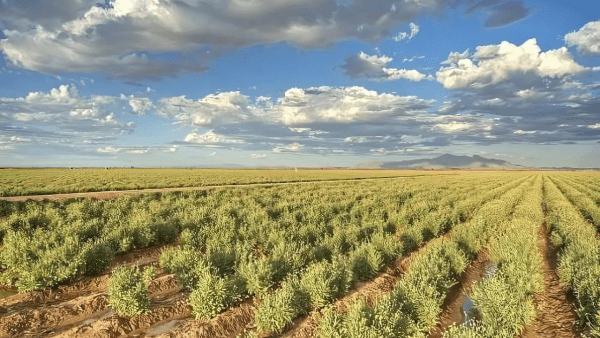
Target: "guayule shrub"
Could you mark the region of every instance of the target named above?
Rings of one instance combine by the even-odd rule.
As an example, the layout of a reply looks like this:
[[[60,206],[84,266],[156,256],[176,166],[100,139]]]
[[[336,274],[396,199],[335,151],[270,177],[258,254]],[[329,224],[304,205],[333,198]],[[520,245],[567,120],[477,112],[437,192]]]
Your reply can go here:
[[[107,268],[110,264],[115,255],[115,252],[111,245],[108,241],[100,241],[96,243],[91,243],[87,244],[84,250],[85,254],[85,273],[89,275],[96,274]]]
[[[352,280],[365,280],[375,276],[380,269],[382,268],[383,264],[381,255],[372,244],[364,244],[350,253],[351,268],[353,276]]]
[[[340,338],[345,337],[345,329],[344,316],[335,311],[332,307],[327,307],[322,311],[323,317],[319,323],[317,334],[317,338]]]
[[[206,268],[210,266],[205,257],[201,252],[189,250],[179,250],[175,248],[167,248],[161,252],[159,259],[159,265],[167,271],[167,272],[176,274],[179,282],[182,288],[193,290],[197,285],[199,278],[199,274]]]
[[[236,260],[236,251],[232,248],[221,248],[217,249],[213,249],[207,252],[208,259],[213,267],[216,269],[216,274],[223,276],[233,274]]]
[[[242,295],[245,291],[245,281],[240,277],[235,275],[222,278],[213,273],[210,268],[205,268],[198,271],[198,281],[197,286],[192,292],[189,297],[189,303],[193,309],[192,314],[197,319],[208,319],[216,316],[217,314],[231,306],[236,302],[243,299]]]
[[[255,322],[258,331],[281,331],[287,325],[292,322],[294,318],[307,312],[308,297],[303,290],[297,277],[292,277],[282,283],[281,288],[264,298],[262,302],[255,310]]]
[[[150,308],[147,283],[146,285],[142,274],[137,267],[117,267],[113,271],[108,283],[108,302],[111,308],[115,310],[118,314],[126,316],[131,316],[149,312]]]
[[[249,293],[254,295],[261,296],[266,293],[269,288],[273,285],[274,271],[271,260],[265,257],[256,258],[253,257],[245,259],[240,265],[239,270],[240,275],[245,279],[247,287]]]
[[[345,262],[338,258],[332,263],[326,262],[322,262],[310,265],[304,274],[301,280],[301,286],[306,292],[309,298],[310,304],[312,309],[318,309],[328,304],[335,299],[347,292],[351,279],[351,274]]]

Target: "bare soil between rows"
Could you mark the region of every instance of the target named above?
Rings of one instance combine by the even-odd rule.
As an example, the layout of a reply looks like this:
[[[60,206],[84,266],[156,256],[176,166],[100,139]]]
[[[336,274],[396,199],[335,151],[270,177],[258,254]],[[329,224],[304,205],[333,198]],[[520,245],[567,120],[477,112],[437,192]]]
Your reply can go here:
[[[543,259],[544,290],[540,293],[534,295],[533,300],[537,307],[539,312],[535,321],[526,327],[519,337],[520,338],[551,337],[562,338],[581,337],[582,333],[576,325],[578,318],[574,310],[573,306],[575,299],[568,291],[567,287],[560,283],[560,279],[557,273],[558,263],[557,248],[552,245],[548,236],[548,231],[545,223],[538,229],[538,250]],[[544,213],[548,209],[544,206]]]
[[[480,250],[475,259],[469,263],[467,267],[459,277],[456,284],[449,289],[443,304],[441,307],[441,312],[438,325],[430,330],[429,335],[430,338],[441,338],[446,329],[455,324],[462,324],[464,320],[463,307],[465,300],[471,292],[474,283],[484,279],[489,262],[488,258],[489,254],[487,249]]]

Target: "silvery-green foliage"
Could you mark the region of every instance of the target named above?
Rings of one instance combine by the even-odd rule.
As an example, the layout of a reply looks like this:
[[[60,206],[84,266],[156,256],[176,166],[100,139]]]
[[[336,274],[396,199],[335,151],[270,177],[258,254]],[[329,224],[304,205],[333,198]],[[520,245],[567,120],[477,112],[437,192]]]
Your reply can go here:
[[[115,310],[119,315],[130,316],[141,314],[150,311],[148,291],[147,285],[142,274],[137,267],[118,267],[113,270],[108,283],[108,302],[110,307]]]
[[[297,277],[292,276],[282,283],[281,288],[266,296],[258,306],[255,311],[255,321],[258,331],[273,331],[280,332],[284,327],[292,322],[294,318],[307,312],[308,298],[303,290]]]
[[[205,256],[201,254],[201,252],[189,250],[178,250],[174,248],[168,248],[163,250],[160,256],[159,261],[160,266],[166,270],[167,272],[176,274],[179,282],[182,288],[191,290],[195,288],[198,282],[199,278],[198,274],[210,265]]]
[[[310,303],[312,309],[318,309],[328,304],[348,291],[352,277],[346,262],[340,257],[336,257],[331,264],[326,261],[317,263],[310,265],[304,273],[301,279],[301,286],[308,295]]]
[[[189,297],[189,304],[193,307],[192,315],[197,319],[207,319],[215,317],[217,314],[231,306],[236,302],[242,299],[242,295],[245,291],[245,281],[241,278],[235,275],[224,278],[217,275],[208,268],[200,268],[198,271],[198,281],[196,286]]]
[[[326,307],[322,312],[323,316],[319,324],[317,332],[317,338],[345,338],[344,316],[335,311],[332,307]]]
[[[95,243],[93,241],[86,244],[84,249],[85,257],[85,273],[91,275],[97,274],[105,269],[109,266],[115,255],[115,251],[112,247],[111,243],[105,240],[101,240]]]
[[[239,268],[239,274],[245,279],[247,287],[249,293],[254,295],[261,296],[266,293],[269,288],[273,285],[274,271],[271,260],[266,257],[250,257],[243,260]]]
[[[157,272],[157,270],[155,266],[153,265],[149,265],[145,267],[144,267],[142,272],[144,279],[144,280],[149,281],[154,280],[152,279],[156,278]]]
[[[375,246],[369,243],[365,243],[350,253],[350,267],[353,275],[352,280],[365,280],[374,277],[383,266],[382,256]]]

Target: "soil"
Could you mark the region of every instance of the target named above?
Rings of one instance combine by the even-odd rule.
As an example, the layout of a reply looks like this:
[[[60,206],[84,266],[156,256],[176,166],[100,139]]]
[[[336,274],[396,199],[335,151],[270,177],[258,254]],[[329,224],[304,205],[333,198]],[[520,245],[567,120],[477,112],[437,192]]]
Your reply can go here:
[[[443,332],[449,327],[454,324],[462,324],[463,320],[463,306],[466,298],[471,292],[474,282],[483,280],[485,276],[489,263],[488,256],[488,251],[485,249],[478,252],[476,259],[471,262],[459,277],[457,284],[450,288],[441,309],[443,309],[439,317],[439,324],[430,330],[429,335],[430,338],[439,338],[443,337]]]
[[[569,294],[567,287],[561,284],[557,271],[558,262],[557,249],[551,243],[548,236],[548,231],[545,223],[538,229],[538,249],[543,258],[544,290],[540,293],[534,295],[533,300],[537,307],[539,312],[535,321],[526,327],[522,333],[517,337],[523,338],[546,337],[568,338],[575,337],[581,337],[582,333],[575,324],[579,320],[574,310],[573,305],[575,300],[573,296]]]

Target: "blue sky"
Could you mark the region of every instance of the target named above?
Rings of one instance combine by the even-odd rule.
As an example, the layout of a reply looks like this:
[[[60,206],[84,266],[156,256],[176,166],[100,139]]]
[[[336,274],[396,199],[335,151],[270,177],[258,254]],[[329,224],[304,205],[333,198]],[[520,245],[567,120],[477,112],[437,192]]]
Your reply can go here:
[[[394,161],[437,156],[446,153],[500,158],[522,165],[600,167],[600,1],[415,0],[397,1],[335,0],[117,0],[99,4],[97,0],[0,0],[0,166],[218,166],[227,164],[257,166],[352,166],[360,163]]]

